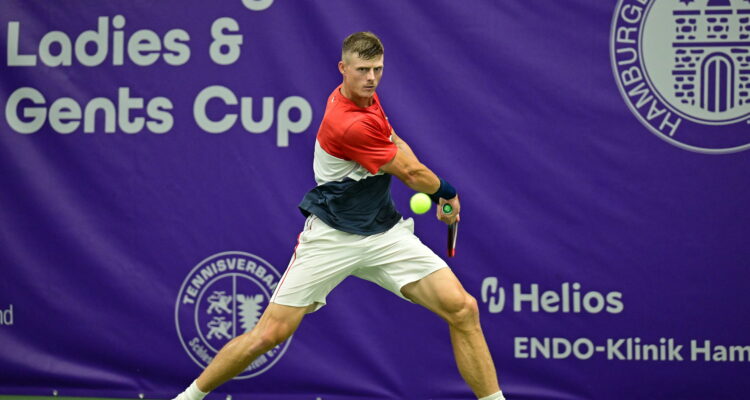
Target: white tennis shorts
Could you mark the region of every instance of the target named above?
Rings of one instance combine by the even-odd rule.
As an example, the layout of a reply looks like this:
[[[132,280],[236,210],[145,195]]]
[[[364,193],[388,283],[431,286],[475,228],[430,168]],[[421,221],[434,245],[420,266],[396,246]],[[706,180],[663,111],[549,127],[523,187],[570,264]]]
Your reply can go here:
[[[290,306],[303,307],[316,303],[313,312],[326,304],[326,296],[347,277],[351,275],[373,282],[407,300],[401,292],[401,288],[408,283],[414,282],[448,265],[414,235],[414,223],[411,218],[400,221],[388,231],[378,234],[367,236],[348,233],[330,227],[317,217],[312,214],[306,221],[304,230],[300,234],[294,254],[271,299],[273,303]]]

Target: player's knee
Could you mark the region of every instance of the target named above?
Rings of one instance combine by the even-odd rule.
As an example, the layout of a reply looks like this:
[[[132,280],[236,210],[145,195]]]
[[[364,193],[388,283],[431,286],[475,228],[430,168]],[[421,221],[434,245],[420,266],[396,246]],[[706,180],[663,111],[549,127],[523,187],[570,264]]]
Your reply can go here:
[[[447,309],[447,319],[449,324],[455,327],[463,329],[470,329],[478,326],[478,319],[479,311],[477,302],[475,298],[466,292],[453,297],[449,302]]]
[[[257,327],[249,333],[252,339],[254,348],[263,352],[267,351],[286,340],[293,334],[294,330],[293,326],[282,322],[282,323],[275,324],[271,327],[265,327],[261,329]]]
[[[273,332],[263,331],[256,334],[254,338],[254,343],[256,350],[261,352],[265,352],[273,348],[276,344],[277,339]]]
[[[269,344],[271,348],[281,343],[287,339],[292,335],[294,331],[294,326],[286,322],[282,322],[275,325],[272,329],[268,329],[265,333],[265,337],[264,341]]]

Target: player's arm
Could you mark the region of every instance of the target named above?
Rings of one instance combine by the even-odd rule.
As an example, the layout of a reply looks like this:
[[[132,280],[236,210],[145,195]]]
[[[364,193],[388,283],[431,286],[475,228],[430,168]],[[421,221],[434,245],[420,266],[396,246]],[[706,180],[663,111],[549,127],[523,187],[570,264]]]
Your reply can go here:
[[[392,142],[397,146],[397,152],[391,161],[380,167],[381,171],[395,176],[412,189],[416,191],[431,194],[438,191],[440,184],[440,179],[432,171],[419,161],[407,143],[400,138],[392,130]]]
[[[443,185],[451,186],[442,180],[426,166],[420,162],[408,144],[392,131],[392,142],[397,146],[397,151],[392,160],[380,167],[381,171],[395,176],[412,189],[416,191],[426,193],[430,195],[440,197],[437,216],[440,220],[449,224],[458,221],[460,210],[460,204],[457,195],[448,200],[438,195],[444,193],[449,193],[451,189],[455,195],[455,191],[451,187],[447,188]],[[442,205],[446,203],[451,204],[455,212],[448,215],[442,214]]]
[[[392,129],[391,132],[391,139],[394,144],[401,150],[406,152],[410,155],[416,158],[416,157],[409,145],[394,132],[396,131]]]

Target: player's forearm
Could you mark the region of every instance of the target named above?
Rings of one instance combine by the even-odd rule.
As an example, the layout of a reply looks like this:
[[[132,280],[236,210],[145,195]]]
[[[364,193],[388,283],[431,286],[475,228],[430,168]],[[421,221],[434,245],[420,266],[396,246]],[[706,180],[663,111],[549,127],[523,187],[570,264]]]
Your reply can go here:
[[[419,161],[409,145],[392,130],[392,140],[399,150],[399,161],[402,161],[400,166],[394,170],[389,172],[395,175],[410,188],[416,191],[431,194],[436,192],[440,185],[440,180],[432,171]]]
[[[440,187],[440,180],[438,176],[418,160],[416,156],[408,144],[392,131],[391,139],[398,149],[397,153],[391,161],[381,167],[381,171],[394,175],[412,189],[416,191],[431,194],[437,192]]]
[[[440,181],[436,174],[424,165],[420,163],[416,163],[413,167],[408,169],[404,173],[397,176],[402,182],[415,191],[430,194],[434,193],[440,188]]]

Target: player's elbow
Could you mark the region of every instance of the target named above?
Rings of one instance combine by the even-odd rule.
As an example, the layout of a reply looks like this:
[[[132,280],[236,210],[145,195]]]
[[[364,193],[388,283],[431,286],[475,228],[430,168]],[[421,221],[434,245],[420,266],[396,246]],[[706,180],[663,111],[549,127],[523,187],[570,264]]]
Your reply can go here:
[[[399,177],[407,186],[412,187],[417,186],[422,182],[429,171],[422,163],[416,163],[411,165],[406,166],[401,172]]]

